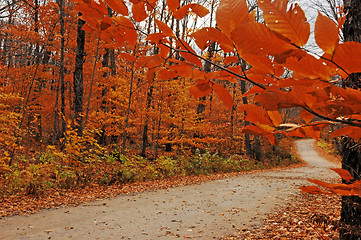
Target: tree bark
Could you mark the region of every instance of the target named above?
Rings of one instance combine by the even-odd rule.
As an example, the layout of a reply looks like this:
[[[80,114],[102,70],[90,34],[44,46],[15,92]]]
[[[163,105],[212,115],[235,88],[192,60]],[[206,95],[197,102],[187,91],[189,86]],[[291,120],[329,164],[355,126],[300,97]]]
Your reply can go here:
[[[340,240],[351,240],[361,239],[361,197],[352,197],[344,196],[342,198],[341,219],[342,227],[340,231]],[[352,41],[361,42],[361,0],[344,0],[344,11],[348,13],[344,26],[343,31],[345,41]],[[348,137],[342,138],[342,168],[348,170],[355,179],[359,181],[361,174],[361,149],[355,141]],[[361,89],[361,80],[360,82],[361,73],[353,73],[344,82],[346,87],[350,87],[356,89]]]
[[[84,93],[83,78],[83,66],[85,55],[85,50],[84,52],[85,44],[85,31],[81,30],[85,22],[81,19],[78,19],[77,34],[77,46],[75,64],[75,68],[73,76],[74,99],[74,127],[78,135],[78,136],[82,136],[83,132],[82,124],[83,120],[82,114],[83,110],[83,97]],[[81,16],[80,12],[77,16]]]

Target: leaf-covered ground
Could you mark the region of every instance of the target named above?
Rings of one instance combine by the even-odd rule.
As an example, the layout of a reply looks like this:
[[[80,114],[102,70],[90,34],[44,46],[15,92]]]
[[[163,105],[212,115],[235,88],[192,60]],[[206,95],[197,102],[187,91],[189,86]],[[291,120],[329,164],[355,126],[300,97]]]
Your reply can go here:
[[[273,213],[265,217],[263,221],[264,225],[256,229],[239,229],[238,232],[230,236],[222,238],[223,240],[246,239],[279,239],[283,240],[292,239],[338,239],[338,234],[337,230],[340,208],[340,197],[333,195],[329,196],[321,195],[313,195],[304,194],[300,195],[297,195],[289,201],[287,205],[278,209]]]
[[[139,192],[149,191],[157,189],[164,189],[174,187],[182,186],[220,179],[228,178],[245,174],[250,172],[241,172],[237,173],[232,173],[196,176],[190,176],[172,179],[168,179],[146,182],[138,182],[130,184],[120,185],[115,184],[110,186],[98,185],[89,186],[83,189],[65,190],[63,189],[50,191],[45,194],[40,196],[26,195],[20,194],[0,197],[0,218],[15,215],[24,215],[34,213],[39,211],[45,209],[75,205],[95,200],[99,200],[116,196],[120,194],[133,194]],[[256,172],[267,171],[265,170],[257,170]],[[296,167],[301,165],[293,165],[292,167]]]
[[[287,205],[278,209],[272,214],[265,216],[264,221],[263,219],[264,224],[261,228],[249,229],[239,229],[237,233],[223,238],[224,240],[245,239],[281,239],[285,240],[290,239],[338,239],[338,230],[341,205],[341,198],[336,195],[322,195],[300,194],[295,196],[289,201]],[[341,158],[335,154],[329,154],[331,145],[325,145],[322,149],[316,141],[314,145],[318,153],[323,157],[333,163],[340,164]]]

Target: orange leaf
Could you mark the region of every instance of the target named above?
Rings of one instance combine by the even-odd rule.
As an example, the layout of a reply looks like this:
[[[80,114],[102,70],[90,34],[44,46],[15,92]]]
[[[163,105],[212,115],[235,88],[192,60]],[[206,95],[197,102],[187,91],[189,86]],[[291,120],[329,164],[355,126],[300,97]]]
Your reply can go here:
[[[161,80],[166,80],[173,79],[179,76],[178,75],[174,70],[163,69],[161,70],[160,70],[158,74],[158,78]]]
[[[256,126],[252,125],[248,125],[246,126],[242,129],[242,133],[244,133],[254,135],[263,135],[264,133],[261,129]]]
[[[82,26],[82,30],[86,32],[91,34],[94,30],[92,27],[90,27],[87,23]]]
[[[81,12],[83,15],[87,15],[87,18],[93,18],[97,20],[102,18],[103,16],[104,15],[97,10],[91,7],[87,4],[81,3],[77,3],[73,8],[74,12],[75,11]]]
[[[272,63],[269,57],[267,56],[251,54],[242,54],[242,58],[249,64],[253,66],[252,67],[262,72],[262,73],[266,73],[273,74],[274,72],[274,68]]]
[[[341,71],[345,70],[347,74],[355,73],[357,72],[361,72],[361,58],[358,56],[361,56],[361,43],[349,41],[338,45],[336,48],[333,59],[333,61],[341,67],[340,71]]]
[[[358,142],[361,137],[361,129],[359,127],[347,126],[348,127],[341,128],[334,131],[330,136],[330,138],[334,138],[339,136],[346,135],[352,138]]]
[[[350,182],[351,180],[355,180],[354,179],[350,173],[350,172],[344,169],[338,168],[332,168],[330,169],[336,172],[336,173],[340,175],[341,178],[347,182]]]
[[[201,50],[205,50],[212,42],[218,42],[220,45],[221,49],[225,52],[232,52],[234,49],[233,44],[219,29],[208,27],[199,30],[191,34],[190,36],[194,38],[196,43]]]
[[[91,1],[91,7],[95,9],[104,15],[107,15],[108,13],[108,11],[106,5],[101,1],[99,1],[99,3],[95,1]]]
[[[167,24],[156,19],[154,19],[160,31],[167,36],[172,37],[174,37],[175,36],[173,31]]]
[[[253,124],[254,124],[261,129],[262,129],[262,130],[265,134],[263,135],[266,135],[267,138],[267,135],[273,135],[271,134],[275,129],[274,127],[267,124],[263,124],[259,122],[253,122]],[[273,141],[269,141],[273,144],[275,144],[271,142],[275,142]]]
[[[342,184],[331,184],[330,186],[330,190],[333,192],[342,196],[349,196],[353,195],[352,190],[352,185]]]
[[[156,71],[156,69],[150,69],[150,70],[146,72],[147,81],[150,83],[154,80]]]
[[[277,110],[280,108],[286,108],[291,107],[302,106],[302,102],[300,102],[297,98],[296,99],[292,93],[293,92],[273,91],[263,91],[255,97],[255,101],[257,102],[266,109],[269,110]]]
[[[173,12],[177,10],[180,6],[180,4],[179,0],[167,0],[167,4],[170,11]]]
[[[230,36],[232,31],[237,28],[240,24],[247,23],[249,20],[249,12],[247,4],[245,0],[221,0],[221,1],[218,8],[216,12],[216,21],[218,26],[226,36]]]
[[[117,27],[116,31],[114,31],[114,33],[113,37],[116,39],[123,39],[123,41],[127,41],[130,45],[134,46],[137,42],[137,33],[133,24],[131,20],[123,16],[119,16],[115,17],[112,17],[113,21],[118,24]]]
[[[105,16],[101,21],[100,26],[100,30],[103,31],[109,28],[112,24],[112,22],[109,16]]]
[[[105,3],[116,12],[122,15],[128,16],[128,9],[123,0],[105,0]]]
[[[305,122],[305,123],[309,123],[310,122],[314,119],[314,115],[303,109],[302,110],[300,116]]]
[[[99,32],[99,24],[98,20],[94,18],[87,15],[84,15],[84,14],[79,17],[79,18],[85,21],[89,26],[95,30],[98,30]]]
[[[291,42],[299,46],[304,46],[307,42],[309,37],[310,31],[310,26],[307,20],[303,11],[297,3],[291,5],[288,9],[288,0],[279,0],[275,1],[267,0],[261,0],[263,1],[258,1],[259,5],[263,12],[263,16],[268,27],[272,30],[276,32],[281,34],[291,40]]]
[[[177,39],[176,42],[177,42],[177,46],[181,49],[189,52],[180,52],[181,56],[186,60],[191,63],[200,68],[202,68],[202,61],[197,57],[195,52],[191,46],[186,42],[180,39]]]
[[[329,188],[330,185],[328,183],[315,179],[310,179],[308,178],[307,180],[313,183],[326,188]]]
[[[268,114],[273,123],[273,125],[277,127],[281,124],[282,124],[282,118],[279,112],[280,111],[268,111]]]
[[[193,67],[191,65],[187,64],[184,64],[180,65],[173,65],[168,68],[174,70],[182,77],[191,78],[193,73],[192,69]]]
[[[211,93],[212,89],[208,81],[202,80],[201,80],[197,82],[197,84],[190,87],[190,93],[196,98],[200,98],[205,96]]]
[[[255,122],[261,123],[267,125],[273,125],[273,123],[270,118],[267,112],[263,107],[253,104],[243,104],[238,106],[238,110],[241,111],[245,111],[246,113],[246,115],[245,120],[253,123],[257,123]]]
[[[130,62],[133,62],[137,60],[137,58],[136,58],[132,55],[124,52],[120,52],[119,54],[118,52],[119,57],[126,60]]]
[[[153,68],[159,66],[163,63],[163,60],[161,59],[159,55],[155,55],[151,56],[145,56],[141,58],[138,59],[136,63],[137,63],[138,67],[144,67]]]
[[[241,56],[243,53],[256,55],[260,54],[265,55],[271,55],[273,56],[282,55],[292,50],[296,50],[296,47],[292,45],[283,38],[281,38],[273,32],[267,27],[264,24],[251,22],[240,25],[232,32],[232,39],[238,48],[241,52]]]
[[[313,79],[320,78],[325,80],[329,80],[332,75],[335,75],[322,59],[317,59],[313,56],[308,54],[300,58],[294,57],[292,56],[287,58],[286,62],[282,65],[291,70],[292,70],[297,73],[298,78],[305,78],[305,77]]]
[[[189,5],[193,12],[194,13],[198,16],[202,18],[203,17],[204,17],[209,14],[209,10],[205,7],[199,4],[193,3],[194,4],[189,4]]]
[[[328,192],[326,192],[324,191],[315,186],[303,186],[299,188],[302,190],[302,193],[317,194],[332,194]]]
[[[151,33],[153,34],[149,34],[146,39],[147,40],[148,40],[153,43],[158,44],[167,36],[163,33]]]
[[[225,65],[235,62],[239,62],[239,60],[238,56],[226,56],[228,57],[224,58],[223,62]]]
[[[202,17],[206,16],[209,12],[209,10],[201,5],[200,4],[192,3],[181,7],[173,13],[174,18],[180,20],[185,17],[188,13],[189,9],[193,10],[191,11],[193,12],[200,17]]]
[[[217,95],[222,101],[229,109],[232,109],[233,105],[233,101],[232,97],[229,93],[223,86],[219,84],[214,82],[213,85],[213,89],[214,91]]]
[[[132,8],[133,18],[135,21],[140,22],[146,19],[148,16],[146,12],[144,3],[142,2],[141,2],[137,4],[133,4]]]
[[[316,42],[321,49],[326,53],[332,55],[335,49],[339,42],[339,36],[338,34],[339,30],[335,22],[334,22],[329,18],[325,16],[318,12],[318,16],[315,25],[315,38]]]

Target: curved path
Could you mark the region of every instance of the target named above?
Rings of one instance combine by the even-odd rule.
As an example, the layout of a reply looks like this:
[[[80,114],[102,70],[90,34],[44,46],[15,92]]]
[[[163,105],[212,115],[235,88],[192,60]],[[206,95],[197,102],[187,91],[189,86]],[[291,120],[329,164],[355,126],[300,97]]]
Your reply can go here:
[[[213,239],[234,232],[234,228],[247,228],[259,225],[263,215],[271,212],[274,207],[284,204],[292,195],[300,193],[299,186],[308,185],[306,178],[315,178],[325,180],[338,176],[328,168],[336,166],[319,156],[313,147],[313,140],[301,140],[296,143],[299,154],[309,165],[299,168],[247,174],[238,177],[208,182],[200,184],[142,193],[133,196],[123,195],[110,199],[88,203],[75,207],[69,207],[43,211],[27,216],[17,216],[6,218],[0,220],[0,239],[133,239],[137,240],[148,239],[175,239],[180,238]]]

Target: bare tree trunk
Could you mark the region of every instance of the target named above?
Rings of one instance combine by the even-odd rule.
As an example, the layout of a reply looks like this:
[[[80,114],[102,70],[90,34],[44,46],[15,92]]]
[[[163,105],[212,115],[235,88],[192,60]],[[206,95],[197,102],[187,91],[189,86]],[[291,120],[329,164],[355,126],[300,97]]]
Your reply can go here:
[[[59,83],[57,88],[57,92],[55,106],[54,119],[53,142],[54,145],[60,138],[65,137],[66,126],[65,117],[65,68],[64,64],[65,56],[65,36],[64,38],[65,33],[64,10],[64,0],[56,0],[59,7],[59,17],[60,27],[61,43],[60,56]],[[59,89],[60,91],[61,104],[60,111],[60,117],[58,110],[58,105]],[[59,116],[61,120],[61,127],[60,129],[59,122]],[[64,140],[62,143],[62,149],[65,142]],[[60,84],[60,89],[58,88]]]
[[[130,87],[129,91],[128,104],[126,117],[124,129],[123,138],[122,148],[121,153],[124,154],[125,154],[126,147],[126,143],[128,136],[128,130],[130,115],[131,106],[132,102],[133,89],[134,77],[135,71],[134,67],[135,63],[133,62],[132,61],[131,72]],[[133,56],[135,56],[137,48],[138,47],[134,47],[133,54]]]
[[[344,196],[342,198],[341,223],[344,225],[340,231],[340,240],[351,240],[361,239],[361,197],[350,197]],[[344,0],[344,11],[348,13],[344,26],[343,31],[345,41],[352,41],[361,42],[361,0]],[[355,179],[360,180],[361,178],[361,149],[355,141],[350,138],[346,137],[342,139],[342,168],[349,171]],[[360,81],[361,73],[352,73],[345,81],[345,86],[357,89],[361,89],[361,83]]]
[[[81,29],[85,22],[81,19],[78,19],[77,34],[77,48],[76,53],[75,68],[73,76],[74,100],[74,127],[78,135],[78,136],[82,136],[83,132],[83,119],[82,115],[83,111],[83,97],[84,93],[83,78],[83,66],[85,54],[84,47],[85,49],[85,31],[81,30]],[[77,16],[81,16],[80,12]]]
[[[148,135],[148,128],[149,116],[146,112],[146,115],[145,122],[143,127],[142,142],[142,147],[141,154],[139,154],[143,157],[146,157],[146,149],[149,144]],[[152,101],[153,97],[153,87],[154,89],[153,83],[149,88],[149,90],[147,96],[146,111],[147,112],[148,112],[151,106]]]
[[[244,143],[245,154],[248,156],[252,155],[251,154],[251,147],[250,136],[249,134],[245,134],[245,139]],[[245,81],[240,80],[241,92],[242,94],[246,93],[246,85]],[[246,97],[244,97],[242,98],[243,104],[248,104],[248,101]],[[245,126],[249,125],[249,122],[247,121],[245,121]],[[243,145],[241,149],[241,155],[243,152]]]

